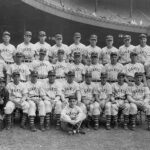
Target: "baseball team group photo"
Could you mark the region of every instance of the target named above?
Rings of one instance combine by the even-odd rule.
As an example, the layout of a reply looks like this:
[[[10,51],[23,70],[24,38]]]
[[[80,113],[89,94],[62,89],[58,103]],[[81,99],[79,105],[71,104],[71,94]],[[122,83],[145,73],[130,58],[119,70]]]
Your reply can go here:
[[[33,26],[27,23],[23,20],[24,26],[21,21],[18,27],[18,31],[9,26],[0,24],[0,35],[1,39],[0,46],[0,140],[3,140],[0,144],[0,150],[27,149],[38,149],[36,150],[49,149],[80,149],[87,150],[91,149],[122,150],[139,150],[148,150],[150,136],[150,56],[149,29],[144,25],[149,23],[145,21],[148,17],[146,13],[142,17],[134,12],[134,8],[139,8],[144,13],[142,6],[146,9],[146,5],[142,5],[135,4],[134,0],[129,0],[130,7],[129,18],[136,18],[127,23],[121,22],[124,18],[117,18],[112,15],[114,20],[107,20],[96,18],[100,10],[103,14],[106,10],[100,4],[107,5],[112,12],[114,8],[118,8],[116,11],[123,12],[117,7],[121,3],[117,0],[114,5],[108,5],[111,1],[106,2],[95,0],[94,6],[91,2],[80,1],[72,2],[68,0],[42,0],[23,0],[25,5],[29,4],[33,7],[34,5],[39,9],[45,8],[46,12],[51,11],[52,14],[57,11],[61,18],[64,12],[65,14],[64,19],[68,15],[75,15],[75,8],[77,7],[76,13],[79,17],[83,17],[86,24],[76,25],[73,21],[73,25],[66,21],[66,28],[65,27],[65,21],[60,22],[58,31],[54,28],[53,24],[48,27],[45,25]],[[92,14],[94,18],[87,17],[87,10],[90,6],[95,8]],[[21,6],[21,16],[23,10],[27,10],[21,2],[17,2],[13,7]],[[98,27],[98,23],[94,29],[94,24],[99,21],[102,22],[102,28],[99,33]],[[86,5],[87,9],[79,10],[82,5]],[[6,24],[7,18],[1,20]],[[56,18],[56,24],[61,20]],[[141,18],[139,25],[136,21]],[[86,25],[88,22],[92,27]],[[145,4],[150,4],[145,0]],[[116,22],[120,19],[120,24]],[[68,29],[65,33],[63,29]],[[74,5],[74,8],[68,8]],[[59,3],[59,7],[55,4]],[[52,32],[53,28],[56,31]],[[62,14],[59,14],[61,10]],[[24,15],[24,18],[28,17]]]

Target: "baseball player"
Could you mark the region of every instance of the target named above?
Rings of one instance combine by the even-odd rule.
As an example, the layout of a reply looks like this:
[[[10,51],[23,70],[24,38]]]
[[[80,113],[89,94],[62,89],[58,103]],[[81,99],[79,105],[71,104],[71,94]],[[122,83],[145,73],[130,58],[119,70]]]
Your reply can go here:
[[[92,83],[93,81],[96,85],[99,81],[100,82],[101,71],[102,72],[104,72],[104,66],[103,65],[98,63],[98,54],[94,52],[92,52],[91,55],[91,65],[90,66],[86,66],[86,70],[92,73]]]
[[[137,53],[133,52],[131,52],[130,55],[131,63],[126,64],[124,68],[125,68],[125,73],[127,77],[128,83],[130,82],[134,82],[134,78],[135,72],[140,72],[144,73],[145,72],[143,64],[137,62],[137,56],[138,58]]]
[[[38,77],[39,81],[42,81],[46,79],[48,75],[48,72],[51,70],[53,70],[53,68],[49,61],[45,60],[46,54],[46,50],[42,49],[40,49],[39,54],[39,59],[38,60],[34,60],[32,63],[31,68],[31,70],[37,71],[38,73]]]
[[[90,125],[92,118],[94,122],[94,128],[96,131],[99,127],[99,117],[100,113],[99,109],[99,105],[96,101],[95,103],[95,98],[94,94],[95,84],[91,82],[92,80],[92,74],[90,72],[86,72],[85,77],[85,82],[84,82],[80,85],[81,97],[82,95],[81,99],[82,103],[86,106],[79,107],[82,108],[83,112],[87,112],[84,114],[87,114],[88,127]],[[86,108],[84,111],[84,107]]]
[[[129,99],[128,97],[130,104],[130,109],[131,121],[130,119],[131,123],[131,129],[134,130],[135,128],[135,123],[137,112],[138,110],[142,110],[142,111],[146,112],[148,124],[148,130],[150,130],[150,100],[149,96],[150,92],[148,88],[149,87],[144,86],[144,84],[140,81],[142,81],[143,73],[137,72],[136,72],[134,77],[135,79],[135,84],[129,88]]]
[[[21,82],[25,83],[26,82],[29,80],[29,76],[30,72],[28,67],[27,65],[22,63],[23,56],[22,53],[18,52],[16,53],[14,59],[15,57],[15,63],[11,65],[10,66],[7,71],[7,82],[10,82],[12,78],[11,78],[14,71],[18,71],[20,74],[20,78],[19,78]]]
[[[57,55],[58,53],[59,48],[60,49],[64,50],[64,58],[63,59],[67,62],[68,61],[69,51],[69,47],[65,44],[61,43],[63,42],[63,36],[60,34],[56,34],[55,36],[55,40],[56,44],[52,46],[51,50],[49,54],[49,57],[52,57],[54,62],[57,61],[58,57]]]
[[[140,44],[139,45],[135,47],[134,51],[138,54],[138,62],[141,63],[146,66],[148,62],[149,64],[150,60],[150,46],[147,45],[147,36],[144,34],[140,34],[139,38],[140,42]]]
[[[45,60],[49,60],[48,55],[50,53],[51,49],[51,45],[46,42],[46,37],[47,39],[46,32],[44,31],[40,31],[38,36],[39,38],[39,42],[35,43],[34,47],[36,52],[36,59],[38,59],[40,49],[44,49],[42,50],[46,51],[46,53]]]
[[[69,65],[67,66],[69,71],[71,71],[75,72],[75,79],[74,80],[78,83],[82,83],[83,81],[83,74],[85,74],[85,67],[81,62],[81,53],[79,52],[75,52],[74,55],[74,63],[69,64],[71,65],[67,64]]]
[[[111,114],[113,118],[114,124],[114,128],[118,129],[118,111],[121,110],[123,111],[124,119],[124,129],[128,129],[127,124],[128,119],[130,110],[130,105],[128,101],[128,97],[129,93],[128,92],[128,88],[129,88],[127,83],[123,82],[125,81],[125,74],[123,73],[118,73],[117,79],[118,77],[118,81],[117,83],[113,83],[112,86],[112,92],[113,96],[112,94],[111,104],[112,112]]]
[[[21,122],[21,127],[24,128],[25,128],[25,124],[27,120],[29,108],[29,103],[26,101],[27,97],[27,92],[26,88],[23,83],[20,82],[20,73],[18,71],[14,71],[12,75],[13,81],[13,82],[8,83],[6,87],[9,93],[9,100],[6,104],[5,108],[4,108],[6,116],[6,128],[8,131],[11,127],[12,119],[12,114],[16,107],[17,108],[21,108],[23,110],[23,114]]]
[[[53,65],[54,69],[56,73],[56,80],[60,82],[64,82],[65,78],[65,74],[67,69],[67,65],[68,66],[66,62],[63,58],[64,58],[64,53],[65,53],[63,49],[59,49],[57,53],[58,60],[57,60],[56,64]]]
[[[89,58],[91,58],[91,53],[95,52],[96,53],[98,54],[98,57],[100,60],[101,56],[102,49],[96,45],[97,43],[98,38],[97,35],[93,34],[90,36],[90,45],[86,47],[86,51]]]
[[[111,116],[111,101],[112,93],[112,89],[111,85],[107,82],[107,75],[108,77],[107,73],[103,73],[105,72],[101,73],[101,81],[95,88],[94,92],[97,103],[98,101],[99,107],[99,109],[101,116],[103,112],[106,116],[106,129],[108,130],[112,129],[110,128]]]
[[[25,31],[24,36],[24,41],[22,43],[17,46],[17,52],[21,52],[23,55],[23,62],[28,65],[29,69],[31,64],[31,63],[35,58],[36,51],[35,50],[34,45],[35,44],[31,43],[32,36],[32,32],[30,31]]]
[[[125,65],[131,62],[130,55],[131,51],[132,53],[133,51],[135,47],[135,45],[134,47],[131,43],[131,36],[129,35],[125,35],[123,39],[124,39],[123,42],[124,40],[124,45],[120,46],[119,49],[119,62],[124,65]]]
[[[7,101],[8,103],[9,97],[9,93],[7,89],[6,88],[6,82],[4,78],[0,78],[0,130],[2,130],[3,126],[4,113],[4,109],[6,105]]]
[[[118,73],[123,72],[124,72],[124,66],[121,64],[117,62],[118,58],[118,54],[116,52],[112,52],[110,55],[111,63],[105,65],[105,70],[108,75],[108,80],[110,83],[117,82],[117,77]]]
[[[49,71],[48,74],[48,81],[47,79],[44,83],[43,81],[43,86],[42,86],[45,92],[46,97],[45,98],[44,102],[45,104],[46,116],[45,120],[46,118],[46,127],[47,131],[49,129],[50,117],[50,113],[52,113],[52,109],[54,109],[54,113],[56,116],[56,129],[59,129],[60,127],[60,116],[62,109],[63,105],[62,107],[64,100],[65,102],[64,97],[62,93],[62,86],[61,82],[56,81],[55,78],[56,80],[56,75],[55,71]]]
[[[61,120],[62,128],[65,130],[67,130],[69,134],[81,133],[80,128],[82,122],[85,118],[85,114],[82,111],[76,104],[76,98],[74,96],[70,96],[69,99],[69,105],[68,105],[62,110],[61,115]]]
[[[8,63],[8,67],[9,65],[14,63],[14,61],[13,57],[16,50],[14,46],[11,44],[10,43],[10,38],[11,40],[10,33],[8,31],[4,31],[6,32],[3,32],[3,37],[2,35],[3,43],[0,44],[0,55],[1,59],[3,59],[4,60],[7,65]]]
[[[82,57],[83,62],[86,63],[86,55],[85,57],[86,51],[86,46],[80,42],[81,40],[81,34],[79,32],[75,32],[77,33],[74,33],[74,38],[73,36],[74,42],[74,43],[69,46],[69,51],[71,59],[70,57],[71,60],[74,56],[74,52],[80,52]]]
[[[102,49],[101,56],[100,60],[101,60],[103,65],[108,64],[106,63],[110,63],[110,54],[113,52],[118,53],[118,49],[113,46],[114,39],[112,35],[108,35],[107,37],[106,35],[106,45],[108,45],[103,48]]]
[[[36,130],[34,122],[36,114],[36,110],[38,110],[39,115],[40,119],[40,130],[43,131],[45,130],[44,125],[44,119],[46,114],[45,107],[44,98],[45,100],[45,93],[42,87],[41,81],[40,83],[37,79],[38,77],[38,72],[36,71],[31,71],[31,81],[28,81],[27,85],[26,83],[27,93],[27,100],[29,104],[29,108],[28,112],[29,118],[29,122],[31,131],[35,132]]]

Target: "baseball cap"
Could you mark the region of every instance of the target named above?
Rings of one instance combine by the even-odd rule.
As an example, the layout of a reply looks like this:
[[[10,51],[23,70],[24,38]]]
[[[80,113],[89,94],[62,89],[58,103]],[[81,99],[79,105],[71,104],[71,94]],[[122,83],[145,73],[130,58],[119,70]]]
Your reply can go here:
[[[106,72],[102,72],[101,74],[101,78],[107,78],[108,74]]]
[[[46,50],[44,49],[40,49],[39,53],[42,54],[46,54]]]
[[[131,38],[131,36],[129,35],[125,35],[124,38],[124,40],[130,40]]]
[[[68,97],[69,101],[72,100],[77,100],[76,96],[74,95],[72,95]]]
[[[48,74],[48,76],[55,76],[56,74],[56,72],[54,71],[49,71]]]
[[[60,34],[56,34],[55,37],[57,39],[62,39],[64,37]]]
[[[115,55],[116,56],[118,56],[117,52],[111,52],[110,57],[111,55],[111,57]]]
[[[32,32],[30,31],[25,31],[24,35],[27,36],[32,36]]]
[[[92,73],[88,71],[85,73],[85,77],[92,77]]]
[[[118,73],[117,78],[121,77],[125,77],[125,74],[123,73]]]
[[[63,49],[59,49],[57,52],[58,54],[62,53],[60,54],[64,54],[64,50]]]
[[[77,32],[75,34],[74,32],[74,37],[77,38],[81,38],[81,33]]]
[[[141,72],[136,72],[134,76],[134,77],[143,76],[143,73]]]
[[[31,71],[31,76],[39,77],[38,76],[38,72],[34,70],[35,71]]]
[[[147,38],[147,35],[145,34],[140,34],[139,37],[140,38],[138,39]]]
[[[74,52],[74,57],[80,57],[81,53],[80,55],[80,52]]]
[[[132,56],[137,56],[137,53],[135,52],[131,52],[130,54],[130,58]]]
[[[14,71],[12,74],[12,76],[20,76],[20,75],[19,71]]]
[[[90,36],[90,40],[97,40],[97,35],[94,34]]]
[[[75,72],[74,71],[70,71],[66,74],[69,76],[75,76]]]
[[[3,36],[7,35],[10,36],[11,35],[10,32],[6,31],[4,31],[3,34]]]
[[[18,52],[14,55],[16,55],[16,57],[22,57],[24,55],[20,52]]]
[[[91,55],[92,58],[97,58],[98,57],[98,53],[94,52],[92,52]]]
[[[39,36],[46,36],[46,32],[44,31],[39,31]]]
[[[106,41],[113,41],[113,36],[111,35],[107,35],[106,37]]]
[[[0,83],[3,82],[5,82],[5,79],[1,77],[0,79]]]

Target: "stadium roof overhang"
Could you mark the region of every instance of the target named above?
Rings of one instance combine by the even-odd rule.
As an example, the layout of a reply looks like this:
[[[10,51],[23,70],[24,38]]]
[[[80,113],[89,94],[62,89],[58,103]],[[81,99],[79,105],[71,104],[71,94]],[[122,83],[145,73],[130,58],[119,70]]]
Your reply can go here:
[[[74,21],[82,23],[87,24],[94,26],[107,28],[117,30],[132,32],[139,33],[148,33],[146,34],[150,35],[150,27],[143,27],[134,25],[122,24],[114,22],[103,20],[98,19],[95,17],[84,14],[82,14],[65,10],[65,9],[52,5],[48,5],[48,3],[46,1],[42,0],[20,0],[23,2],[35,8],[45,12],[48,13],[55,15],[59,17]]]

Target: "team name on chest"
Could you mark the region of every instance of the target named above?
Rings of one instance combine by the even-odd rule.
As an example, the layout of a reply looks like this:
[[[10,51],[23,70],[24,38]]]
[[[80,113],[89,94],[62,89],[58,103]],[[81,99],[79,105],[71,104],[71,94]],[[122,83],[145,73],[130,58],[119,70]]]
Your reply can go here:
[[[47,67],[47,64],[43,63],[41,63],[36,66],[38,68],[43,67]]]
[[[66,68],[62,65],[57,65],[56,64],[55,69],[64,69]]]
[[[113,67],[107,69],[109,70],[107,71],[112,72],[120,72],[120,69],[116,68],[111,68]]]
[[[135,71],[139,71],[139,68],[135,66],[128,68],[129,73],[130,72]]]
[[[136,89],[135,88],[132,92],[135,94],[141,94],[139,93],[143,94],[144,93],[144,89],[140,88]]]
[[[25,48],[24,47],[23,52],[31,52],[31,48]]]
[[[11,91],[13,92],[17,92],[21,93],[21,89],[17,88],[12,88]]]
[[[1,49],[2,53],[6,53],[11,51],[8,49],[3,49],[2,50]]]

